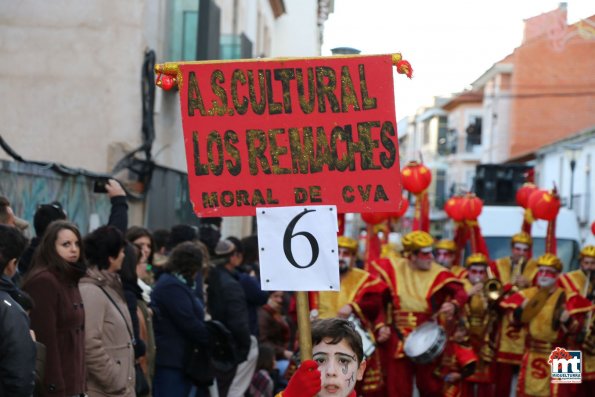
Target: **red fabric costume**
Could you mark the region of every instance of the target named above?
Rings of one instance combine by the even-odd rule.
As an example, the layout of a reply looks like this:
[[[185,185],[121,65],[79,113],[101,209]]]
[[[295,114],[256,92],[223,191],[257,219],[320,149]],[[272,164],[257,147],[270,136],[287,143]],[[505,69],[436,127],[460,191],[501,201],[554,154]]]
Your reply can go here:
[[[404,340],[417,326],[431,318],[432,314],[437,312],[442,304],[449,299],[458,307],[462,307],[467,299],[462,283],[449,271],[436,263],[432,263],[431,268],[426,271],[414,269],[409,260],[402,258],[397,260],[380,259],[371,263],[370,268],[372,272],[378,273],[389,286],[392,298],[390,303],[391,311],[390,321],[396,332],[392,333],[390,340],[381,347],[383,354],[383,362],[386,366],[387,396],[408,396],[412,394],[413,386],[412,382],[415,374],[417,381],[417,386],[422,396],[440,395],[443,381],[434,375],[435,363],[423,365],[415,364],[404,355],[403,348]]]

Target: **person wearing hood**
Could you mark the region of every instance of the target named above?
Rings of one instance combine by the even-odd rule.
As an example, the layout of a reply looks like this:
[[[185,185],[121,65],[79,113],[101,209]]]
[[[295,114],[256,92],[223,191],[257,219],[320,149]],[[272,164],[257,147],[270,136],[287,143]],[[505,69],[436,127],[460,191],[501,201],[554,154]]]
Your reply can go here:
[[[86,276],[81,279],[79,287],[85,308],[85,354],[87,386],[87,393],[90,397],[111,396],[135,397],[134,341],[132,323],[118,271],[121,269],[124,258],[124,238],[120,230],[112,226],[102,226],[85,237],[84,244],[89,264]]]
[[[16,273],[17,262],[26,245],[26,240],[16,228],[0,224],[0,396],[27,397],[31,396],[34,386],[36,348],[29,332],[29,320],[23,304],[24,293],[17,288],[9,279]],[[31,299],[27,300],[31,305]]]

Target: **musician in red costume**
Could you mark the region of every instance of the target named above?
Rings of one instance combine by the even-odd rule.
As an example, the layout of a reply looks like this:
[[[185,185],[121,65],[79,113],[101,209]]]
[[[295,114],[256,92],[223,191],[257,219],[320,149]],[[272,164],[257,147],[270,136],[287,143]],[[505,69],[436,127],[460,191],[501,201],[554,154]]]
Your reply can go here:
[[[390,293],[386,284],[379,278],[372,275],[366,271],[355,267],[358,244],[356,240],[341,235],[338,239],[340,279],[340,291],[323,291],[310,293],[313,318],[325,319],[334,317],[338,317],[346,319],[353,315],[360,321],[362,326],[377,343],[382,343],[390,337],[390,329],[385,324],[384,302]],[[362,395],[368,397],[385,396],[384,384],[379,351],[375,350],[370,357],[367,357],[367,364],[363,379],[357,386],[358,395]]]
[[[403,345],[405,338],[419,325],[442,313],[447,317],[452,317],[466,303],[467,297],[461,281],[449,271],[435,262],[432,251],[434,240],[428,233],[421,231],[414,231],[403,237],[403,245],[409,253],[408,258],[397,261],[379,259],[370,263],[370,268],[381,275],[390,288],[392,297],[391,306],[391,324],[394,331],[384,349],[390,352],[391,359],[386,361],[387,396],[411,396],[413,391],[413,381],[414,375],[421,396],[441,396],[442,380],[433,374],[437,362],[423,365],[414,363],[404,354]]]
[[[443,239],[437,242],[434,247],[434,253],[437,263],[443,266],[451,271],[457,278],[461,279],[465,279],[467,274],[465,268],[458,263],[454,263],[456,256],[456,252],[457,248],[456,244],[453,240]]]
[[[511,237],[511,255],[498,259],[490,265],[493,274],[503,285],[504,293],[508,294],[520,291],[531,286],[537,273],[536,261],[530,258],[532,239],[528,233],[520,232]],[[514,327],[510,322],[508,317],[504,316],[500,324],[499,339],[494,370],[496,386],[495,396],[509,396],[513,375],[518,369],[523,355],[526,332],[523,328]]]
[[[463,311],[468,330],[469,342],[478,358],[474,373],[464,380],[463,396],[473,396],[475,388],[479,397],[490,397],[494,395],[493,361],[495,357],[495,346],[500,317],[498,311],[498,297],[490,295],[486,289],[486,282],[490,282],[491,275],[488,271],[488,258],[480,252],[469,256],[466,260],[467,276],[463,281],[465,289],[469,296],[469,300],[465,305]]]
[[[555,397],[572,395],[573,385],[569,384],[552,383],[549,359],[553,351],[558,347],[565,347],[568,335],[577,333],[580,329],[584,316],[592,307],[588,300],[576,293],[568,293],[557,285],[558,278],[562,269],[562,263],[556,255],[547,253],[538,258],[537,286],[531,287],[514,294],[501,302],[501,307],[507,310],[513,324],[520,325],[527,329],[527,337],[517,387],[517,395],[521,397]]]
[[[580,350],[583,352],[582,361],[582,383],[578,385],[575,395],[579,397],[585,397],[592,394],[595,390],[595,328],[593,319],[595,307],[587,314],[585,322],[582,329],[572,343],[571,350]],[[560,278],[560,284],[568,294],[577,294],[583,296],[593,304],[595,300],[595,245],[588,245],[581,250],[580,257],[580,269],[564,274]]]

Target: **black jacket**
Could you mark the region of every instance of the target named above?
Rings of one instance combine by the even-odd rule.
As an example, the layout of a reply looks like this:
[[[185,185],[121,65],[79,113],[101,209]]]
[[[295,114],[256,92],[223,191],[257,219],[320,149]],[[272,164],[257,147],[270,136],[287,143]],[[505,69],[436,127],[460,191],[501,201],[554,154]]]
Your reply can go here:
[[[221,322],[228,328],[234,337],[238,348],[238,357],[240,362],[245,361],[248,355],[250,347],[250,330],[246,297],[242,286],[239,281],[238,274],[227,270],[222,264],[212,269],[209,274],[207,282],[208,285],[207,294],[208,309],[213,319]]]
[[[0,290],[0,397],[30,397],[33,392],[34,386],[36,354],[36,348],[29,331],[29,320],[27,315],[20,305],[7,292]]]

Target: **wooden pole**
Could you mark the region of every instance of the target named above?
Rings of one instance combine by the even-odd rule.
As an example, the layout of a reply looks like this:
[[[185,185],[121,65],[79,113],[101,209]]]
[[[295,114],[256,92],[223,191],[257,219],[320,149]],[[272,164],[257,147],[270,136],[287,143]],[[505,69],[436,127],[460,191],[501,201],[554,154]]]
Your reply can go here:
[[[301,363],[302,362],[312,359],[312,345],[310,321],[310,314],[308,298],[308,293],[305,291],[296,291],[297,313],[299,341]]]

